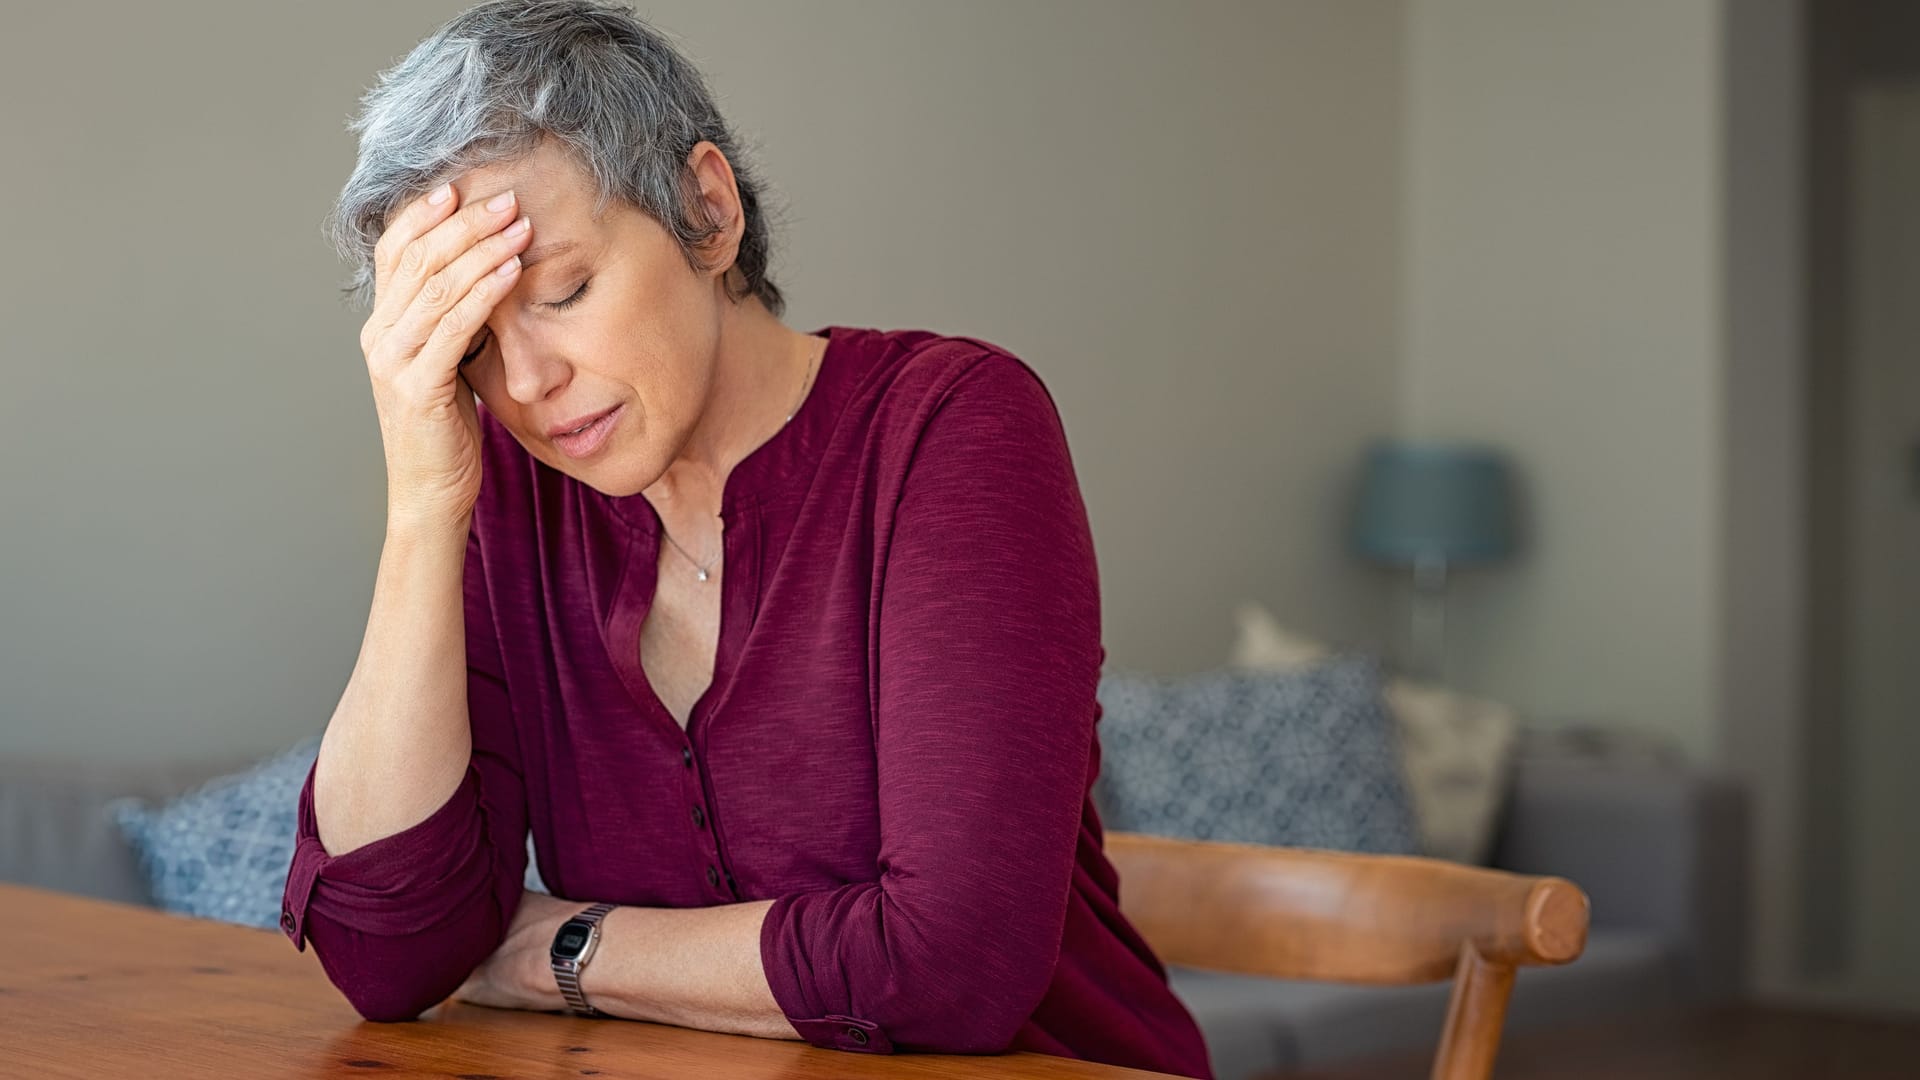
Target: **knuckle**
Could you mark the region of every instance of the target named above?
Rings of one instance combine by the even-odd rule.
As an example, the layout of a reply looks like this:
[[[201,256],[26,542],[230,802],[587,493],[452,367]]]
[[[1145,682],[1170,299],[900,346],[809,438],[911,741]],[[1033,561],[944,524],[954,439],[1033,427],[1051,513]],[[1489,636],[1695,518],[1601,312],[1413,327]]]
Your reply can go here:
[[[452,286],[444,270],[429,276],[422,285],[418,295],[423,302],[432,307],[438,307],[446,303],[452,292]]]
[[[470,314],[467,309],[467,305],[461,304],[448,311],[441,319],[436,329],[437,335],[444,340],[457,340],[469,331]]]
[[[428,255],[424,245],[417,240],[410,243],[402,250],[397,268],[404,274],[416,276],[422,273],[425,267]]]
[[[487,204],[488,200],[475,199],[462,208],[463,215],[470,226],[477,228],[482,226],[490,220],[496,212],[488,209]]]

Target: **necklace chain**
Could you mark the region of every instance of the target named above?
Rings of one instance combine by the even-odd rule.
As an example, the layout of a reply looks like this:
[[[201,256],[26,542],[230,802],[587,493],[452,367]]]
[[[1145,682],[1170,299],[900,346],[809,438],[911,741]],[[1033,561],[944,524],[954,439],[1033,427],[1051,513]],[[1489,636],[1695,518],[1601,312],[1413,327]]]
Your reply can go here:
[[[663,521],[661,528],[662,534],[674,548],[695,567],[697,580],[701,582],[709,581],[712,564],[718,560],[720,553],[717,553],[704,564],[697,560],[678,543],[665,528]],[[807,375],[795,404],[782,421],[782,430],[792,419],[805,399],[815,376],[816,368],[815,360],[821,357],[810,357]]]

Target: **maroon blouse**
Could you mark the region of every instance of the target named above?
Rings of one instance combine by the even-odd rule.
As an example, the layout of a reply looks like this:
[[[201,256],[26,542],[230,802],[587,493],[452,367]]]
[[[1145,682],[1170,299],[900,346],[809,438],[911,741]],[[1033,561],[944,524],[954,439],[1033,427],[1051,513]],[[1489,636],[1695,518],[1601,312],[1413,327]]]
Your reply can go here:
[[[658,573],[660,522],[643,496],[609,497],[533,460],[483,407],[484,479],[465,558],[465,614],[473,759],[458,789],[427,820],[336,858],[315,835],[311,772],[300,797],[298,843],[285,890],[282,927],[298,948],[311,940],[328,976],[368,1019],[408,1020],[448,996],[499,944],[521,897],[530,829],[542,880],[556,896],[637,906],[692,907],[772,899],[759,947],[774,999],[810,1044],[852,1051],[1038,1052],[1206,1078],[1211,1071],[1199,1029],[1168,987],[1162,965],[1116,907],[1117,883],[1089,791],[1099,768],[1097,683],[1103,659],[1095,552],[1064,433],[1049,392],[1026,363],[984,340],[832,326],[816,383],[791,421],[731,470],[724,489],[721,621],[713,680],[683,728],[649,688],[637,644]]]

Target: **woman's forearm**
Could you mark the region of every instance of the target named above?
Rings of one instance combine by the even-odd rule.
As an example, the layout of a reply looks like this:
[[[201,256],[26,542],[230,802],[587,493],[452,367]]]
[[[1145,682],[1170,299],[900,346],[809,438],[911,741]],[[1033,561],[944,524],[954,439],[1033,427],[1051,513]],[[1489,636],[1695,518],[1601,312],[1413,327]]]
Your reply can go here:
[[[581,990],[593,1007],[613,1016],[731,1034],[794,1040],[801,1039],[772,995],[760,958],[760,933],[771,899],[699,908],[617,907],[601,921],[601,938],[581,978]],[[562,923],[587,905],[528,893],[502,951],[477,976],[511,980],[511,987],[482,990],[480,1002],[555,1010],[567,1007],[551,970],[547,947]]]
[[[726,1033],[796,1040],[800,1038],[774,998],[763,969],[759,943],[762,923],[772,900],[696,908],[620,907],[603,919],[603,938],[582,978],[582,990],[592,1005],[616,1016]]]
[[[367,627],[355,667],[323,737],[314,776],[313,808],[320,841],[335,857],[401,831],[427,818],[456,791],[472,754],[467,707],[463,577],[467,538],[466,522],[436,525],[389,525],[381,557]]]

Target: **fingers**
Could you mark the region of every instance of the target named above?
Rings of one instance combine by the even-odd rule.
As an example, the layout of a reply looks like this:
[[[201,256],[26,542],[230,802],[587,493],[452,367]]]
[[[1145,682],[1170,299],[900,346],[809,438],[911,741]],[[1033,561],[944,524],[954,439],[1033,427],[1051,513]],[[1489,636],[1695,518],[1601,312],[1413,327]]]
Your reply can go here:
[[[374,264],[376,296],[384,296],[387,292],[399,254],[408,244],[432,228],[458,207],[457,194],[450,183],[444,183],[405,206],[388,221],[374,248]]]
[[[478,241],[514,221],[519,210],[512,190],[462,206],[449,184],[406,206],[375,245],[376,288],[375,309],[368,322],[381,327],[393,325],[423,284]],[[444,190],[447,194],[440,204],[430,201]]]
[[[384,335],[387,340],[383,353],[396,358],[435,356],[434,367],[453,368],[498,301],[512,290],[519,274],[519,254],[530,241],[531,227],[524,217],[507,228],[483,237],[421,283],[413,298]]]

